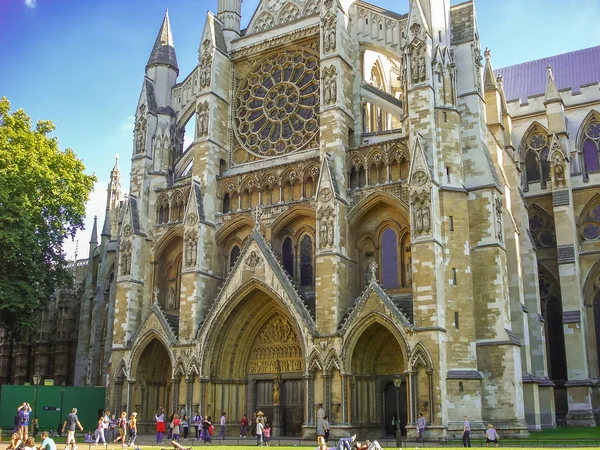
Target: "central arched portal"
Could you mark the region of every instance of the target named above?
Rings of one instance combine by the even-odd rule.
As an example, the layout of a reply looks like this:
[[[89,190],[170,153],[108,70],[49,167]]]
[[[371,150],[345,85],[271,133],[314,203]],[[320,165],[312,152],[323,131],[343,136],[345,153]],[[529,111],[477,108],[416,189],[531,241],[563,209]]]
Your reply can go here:
[[[304,418],[304,354],[300,338],[300,331],[288,311],[269,293],[256,288],[233,308],[219,329],[211,360],[211,378],[206,395],[207,409],[214,418],[226,411],[230,421],[238,421],[244,413],[250,417],[253,412],[262,411],[273,426],[274,435],[295,436],[301,435]]]

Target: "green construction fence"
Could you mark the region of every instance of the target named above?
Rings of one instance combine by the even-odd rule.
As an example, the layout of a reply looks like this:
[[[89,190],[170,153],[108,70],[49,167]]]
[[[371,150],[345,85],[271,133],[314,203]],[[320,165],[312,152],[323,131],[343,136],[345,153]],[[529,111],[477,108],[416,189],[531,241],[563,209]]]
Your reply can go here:
[[[14,420],[18,407],[25,401],[29,402],[33,409],[30,421],[32,423],[34,416],[38,418],[40,431],[45,430],[57,430],[59,423],[62,424],[73,407],[78,409],[77,415],[85,431],[95,430],[101,413],[105,407],[105,388],[97,387],[71,387],[49,386],[15,385],[2,385],[0,393],[0,427],[4,436],[12,432],[14,425]]]

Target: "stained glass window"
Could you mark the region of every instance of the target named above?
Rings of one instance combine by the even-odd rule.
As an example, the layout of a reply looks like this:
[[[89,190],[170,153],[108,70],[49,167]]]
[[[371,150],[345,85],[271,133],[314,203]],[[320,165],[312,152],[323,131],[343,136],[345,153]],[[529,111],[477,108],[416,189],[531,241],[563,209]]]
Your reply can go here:
[[[312,246],[312,242],[311,238],[307,234],[301,239],[300,250],[300,282],[301,286],[308,286],[312,285],[313,281],[313,267]]]
[[[585,138],[583,145],[583,154],[584,164],[587,172],[591,172],[600,170],[600,125],[595,116],[594,119],[584,128]]]
[[[550,180],[550,164],[548,160],[549,154],[549,144],[547,135],[541,131],[541,127],[539,127],[525,137],[525,145],[524,149],[525,159],[525,173],[527,183],[537,182],[541,181],[543,189],[546,185],[546,182]]]
[[[555,230],[554,223],[551,217],[547,213],[542,212],[538,207],[530,212],[529,221],[530,231],[537,246],[548,248],[556,245]]]
[[[398,239],[396,233],[393,229],[387,228],[383,233],[381,240],[381,252],[382,274],[382,284],[384,288],[392,289],[399,287],[398,272]]]
[[[583,238],[586,240],[598,240],[600,237],[600,200],[597,200],[594,205],[590,208],[583,214],[582,229]]]
[[[282,261],[284,269],[288,272],[289,275],[293,277],[294,273],[294,263],[293,246],[291,238],[287,237],[284,241],[282,247]]]
[[[318,55],[305,48],[287,50],[265,58],[254,65],[245,79],[240,83],[236,96],[234,112],[234,131],[240,145],[253,154],[259,156],[275,156],[306,148],[318,147],[319,130],[319,72]]]

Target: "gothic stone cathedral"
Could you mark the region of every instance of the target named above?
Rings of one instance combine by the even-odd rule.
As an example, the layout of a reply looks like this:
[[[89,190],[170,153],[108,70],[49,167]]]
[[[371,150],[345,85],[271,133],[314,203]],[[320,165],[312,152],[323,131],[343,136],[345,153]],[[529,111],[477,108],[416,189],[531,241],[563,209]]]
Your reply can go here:
[[[94,233],[81,309],[76,384],[107,384],[107,408],[138,412],[142,426],[152,427],[156,408],[219,415],[226,410],[230,422],[260,409],[273,421],[275,435],[314,436],[319,406],[330,416],[333,437],[356,431],[362,436],[389,435],[393,415],[399,415],[402,431],[414,437],[416,416],[424,413],[430,438],[460,434],[464,414],[476,429],[493,422],[504,435],[520,435],[558,423],[595,425],[599,419],[600,267],[600,72],[591,62],[600,60],[600,47],[493,71],[490,51],[481,51],[473,1],[449,7],[449,0],[411,0],[408,14],[398,14],[358,0],[262,0],[245,30],[240,30],[240,0],[219,0],[217,15],[207,14],[196,68],[181,81],[169,20],[166,15],[147,64],[136,114],[129,196],[121,198],[118,166],[113,170],[108,195],[107,213],[99,244]],[[184,149],[183,132],[193,135],[193,143]],[[195,115],[195,127],[184,126]]]

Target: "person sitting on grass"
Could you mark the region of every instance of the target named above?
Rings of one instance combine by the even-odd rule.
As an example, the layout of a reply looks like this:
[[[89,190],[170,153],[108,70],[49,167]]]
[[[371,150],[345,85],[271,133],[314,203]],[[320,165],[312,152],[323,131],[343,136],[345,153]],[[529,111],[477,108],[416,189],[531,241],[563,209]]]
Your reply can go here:
[[[49,432],[45,431],[41,433],[42,444],[38,447],[38,450],[57,450],[55,441],[51,438],[49,436]]]
[[[486,431],[486,446],[489,447],[490,443],[494,443],[497,448],[499,444],[499,436],[497,432],[494,428],[492,424],[488,424],[488,428]]]
[[[8,448],[7,446],[7,450],[14,450],[18,449],[22,442],[21,440],[20,433],[15,432],[14,434],[13,432]]]
[[[185,447],[183,446],[178,442],[174,440],[171,441],[171,442],[174,448],[178,450],[192,450],[192,447]]]
[[[356,434],[355,434],[348,438],[341,438],[339,439],[337,449],[340,450],[351,450],[351,448],[356,438]]]
[[[35,444],[35,440],[33,437],[29,437],[26,441],[24,446],[23,449],[24,450],[36,450]]]
[[[372,442],[368,440],[364,443],[366,444],[362,444],[359,442],[354,443],[354,448],[357,450],[383,450],[380,444],[376,440]]]

